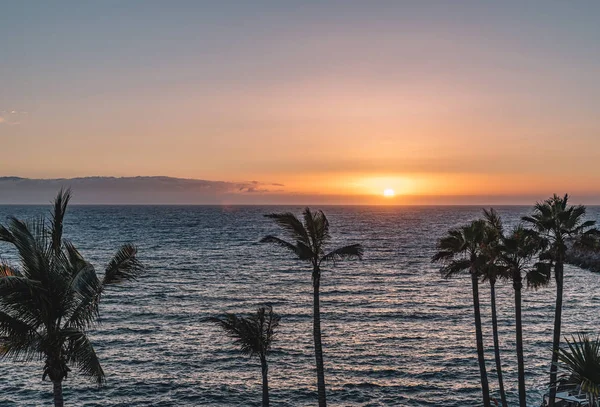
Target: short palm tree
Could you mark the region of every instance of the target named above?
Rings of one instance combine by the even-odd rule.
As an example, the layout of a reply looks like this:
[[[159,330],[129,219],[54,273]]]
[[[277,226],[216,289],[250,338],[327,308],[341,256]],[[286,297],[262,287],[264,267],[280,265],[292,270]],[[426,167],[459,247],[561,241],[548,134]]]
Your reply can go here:
[[[106,377],[87,334],[90,328],[94,326],[99,315],[99,302],[106,287],[127,280],[134,280],[144,269],[138,260],[136,247],[128,244],[121,247],[106,267],[104,277],[99,280],[94,268],[68,240],[63,239],[63,222],[71,192],[61,190],[55,200],[52,217],[49,222],[43,218],[30,222],[24,222],[12,217],[7,227],[0,226],[0,240],[12,244],[16,249],[20,262],[19,268],[4,264],[0,267],[0,357],[9,357],[24,361],[45,360],[43,379],[48,378],[54,385],[54,403],[56,407],[63,407],[62,382],[74,366],[81,374],[93,378],[100,386]]]
[[[583,221],[586,211],[585,205],[572,206],[568,204],[569,195],[562,197],[556,195],[542,202],[535,203],[533,215],[522,217],[523,221],[528,222],[546,243],[547,248],[540,256],[549,260],[554,267],[554,276],[556,283],[556,290],[552,361],[550,369],[550,383],[556,383],[558,353],[561,337],[561,325],[563,294],[564,266],[569,240],[585,240],[590,235],[597,234],[597,229],[590,229],[595,225],[596,221]],[[550,389],[549,402],[549,407],[554,407],[556,388],[553,384]]]
[[[550,276],[550,271],[546,263],[536,263],[532,268],[530,262],[540,249],[540,243],[539,236],[534,232],[519,225],[513,229],[508,236],[502,236],[499,248],[499,258],[512,281],[515,297],[516,350],[518,367],[518,391],[520,407],[526,407],[526,399],[525,376],[523,352],[522,323],[522,297],[523,277],[527,280],[528,286],[536,288],[548,283]]]
[[[269,407],[268,367],[267,360],[267,356],[271,348],[271,345],[275,337],[275,329],[279,326],[280,316],[274,313],[270,305],[259,307],[255,314],[245,317],[229,313],[219,317],[213,317],[207,318],[207,321],[215,323],[221,327],[228,335],[234,339],[234,343],[239,346],[241,352],[251,357],[258,356],[261,362],[262,374],[262,407]]]
[[[485,362],[480,311],[479,290],[480,271],[487,260],[481,249],[486,238],[487,225],[484,220],[476,220],[465,226],[450,230],[447,235],[439,240],[437,246],[437,253],[433,256],[432,261],[442,263],[441,272],[443,277],[447,278],[467,272],[471,277],[476,335],[476,342],[484,407],[490,407],[489,386]]]
[[[489,210],[484,209],[484,220],[487,226],[482,247],[482,258],[485,261],[480,270],[483,281],[489,282],[490,286],[490,294],[493,336],[495,360],[501,401],[503,407],[508,407],[504,386],[500,353],[496,303],[496,282],[500,279],[506,277],[506,270],[500,262],[500,253],[499,248],[503,233],[503,226],[501,218],[493,208]]]
[[[320,293],[321,267],[324,263],[350,258],[362,259],[363,249],[360,244],[354,244],[338,248],[329,252],[325,252],[325,246],[330,241],[329,223],[324,213],[320,210],[313,212],[307,207],[303,213],[303,223],[292,213],[269,214],[265,216],[272,219],[283,229],[290,241],[285,240],[272,235],[265,236],[260,242],[276,244],[292,252],[297,259],[308,262],[312,268],[313,298],[313,332],[317,373],[318,395],[319,407],[326,407],[326,401],[324,367],[322,349],[320,317]]]
[[[578,334],[577,340],[574,336],[570,342],[567,338],[566,341],[569,348],[559,348],[558,357],[562,367],[568,372],[567,381],[580,387],[581,391],[587,394],[588,406],[593,407],[598,407],[600,404],[600,337],[592,341],[587,334]]]

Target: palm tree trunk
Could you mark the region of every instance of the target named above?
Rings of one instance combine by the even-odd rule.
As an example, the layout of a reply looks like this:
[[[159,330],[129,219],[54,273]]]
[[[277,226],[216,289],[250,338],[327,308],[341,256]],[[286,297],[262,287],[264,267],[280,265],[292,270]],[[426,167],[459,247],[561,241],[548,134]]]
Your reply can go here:
[[[481,320],[479,303],[478,282],[478,277],[476,273],[472,272],[471,273],[473,296],[474,312],[475,320],[476,336],[478,359],[480,369],[481,383],[484,407],[491,407],[489,393],[489,387],[485,364]]]
[[[522,280],[520,273],[513,275],[513,286],[515,293],[515,313],[516,335],[516,346],[518,369],[518,383],[519,405],[521,407],[526,407],[526,398],[525,377],[524,366],[523,349],[522,326],[521,298]]]
[[[54,403],[55,407],[64,407],[63,393],[62,390],[62,381],[60,380],[58,381],[53,381],[53,385]]]
[[[324,378],[324,365],[323,361],[321,337],[320,318],[320,296],[319,292],[320,284],[320,279],[319,270],[316,269],[313,276],[314,299],[313,310],[313,331],[316,362],[317,371],[318,399],[319,407],[326,407],[325,379]]]
[[[268,376],[268,366],[265,355],[261,355],[260,358],[261,362],[262,374],[262,407],[269,407],[269,399]]]
[[[495,286],[496,280],[490,280],[491,294],[491,303],[492,321],[493,335],[495,356],[495,360],[497,372],[499,386],[499,390],[503,407],[508,407],[506,400],[506,396],[503,383],[503,379],[501,362],[499,344],[498,333],[497,320],[496,303]]]
[[[557,286],[554,323],[553,346],[552,363],[550,369],[550,384],[549,407],[555,407],[555,398],[557,390],[556,386],[557,384],[557,374],[558,350],[560,345],[561,333],[562,301],[563,303],[563,283],[564,265],[562,259],[558,259],[555,265],[555,278]]]

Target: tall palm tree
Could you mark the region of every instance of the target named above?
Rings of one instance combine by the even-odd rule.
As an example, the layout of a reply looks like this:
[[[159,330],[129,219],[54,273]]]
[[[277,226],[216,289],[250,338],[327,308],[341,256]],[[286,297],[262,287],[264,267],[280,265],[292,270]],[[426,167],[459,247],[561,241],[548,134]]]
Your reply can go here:
[[[552,361],[550,369],[550,381],[551,385],[549,399],[549,407],[554,407],[555,402],[556,388],[557,365],[561,336],[561,325],[563,294],[564,266],[566,254],[568,248],[567,244],[569,240],[585,238],[592,234],[596,234],[597,230],[591,228],[595,225],[596,221],[583,221],[586,211],[585,205],[572,206],[568,204],[569,195],[562,197],[555,195],[545,201],[535,203],[533,215],[522,217],[523,221],[528,222],[540,235],[547,243],[547,249],[541,254],[541,258],[548,259],[554,267],[554,276],[556,284],[556,296],[554,324]]]
[[[540,249],[540,240],[538,234],[519,225],[507,236],[502,236],[498,251],[500,259],[512,281],[515,297],[516,348],[518,368],[518,391],[520,407],[526,407],[526,396],[522,330],[522,298],[521,294],[524,275],[528,283],[528,286],[536,288],[548,283],[550,276],[550,270],[546,262],[536,263],[533,269],[529,267],[532,259]]]
[[[92,378],[100,385],[105,381],[105,375],[92,345],[87,336],[88,330],[96,324],[99,313],[99,302],[106,287],[123,281],[136,279],[144,269],[137,257],[137,249],[129,244],[122,246],[106,267],[103,279],[99,279],[94,268],[79,252],[72,243],[63,238],[63,222],[71,192],[61,190],[55,200],[51,220],[42,218],[26,223],[11,217],[7,227],[0,225],[0,240],[12,244],[16,250],[19,258],[19,268],[4,264],[0,265],[0,357],[9,357],[21,360],[45,360],[43,379],[48,377],[53,384],[55,407],[63,407],[62,382],[74,366],[83,375]]]
[[[567,381],[580,386],[581,391],[587,394],[588,406],[593,407],[598,407],[600,404],[600,337],[592,341],[587,334],[579,334],[576,340],[573,336],[571,341],[565,339],[569,348],[559,348],[558,354],[558,358],[562,366],[568,371]]]
[[[442,263],[441,272],[445,279],[466,272],[470,273],[471,279],[475,324],[477,350],[480,372],[481,384],[484,407],[490,407],[489,387],[485,362],[480,311],[479,290],[479,284],[480,270],[486,262],[486,257],[482,252],[482,245],[486,238],[487,226],[485,220],[476,220],[465,226],[448,231],[447,235],[439,240],[437,246],[437,253],[432,257],[432,261]]]
[[[292,252],[297,259],[308,262],[312,267],[313,297],[313,332],[317,373],[318,395],[319,407],[326,407],[326,402],[324,367],[322,349],[320,317],[320,293],[321,267],[324,263],[350,258],[362,259],[363,249],[360,244],[354,244],[338,248],[329,252],[325,252],[325,246],[330,240],[329,223],[324,213],[320,210],[313,213],[308,207],[304,209],[302,222],[292,213],[269,214],[265,216],[274,220],[283,230],[291,242],[285,240],[272,235],[265,236],[260,242],[276,244]]]
[[[490,293],[494,350],[497,375],[498,379],[501,402],[503,407],[508,407],[504,387],[499,342],[496,303],[496,293],[495,286],[498,279],[506,277],[506,270],[500,262],[500,253],[499,248],[503,232],[503,226],[501,218],[493,208],[489,210],[484,209],[484,218],[487,227],[482,244],[482,254],[485,261],[480,270],[483,280],[489,282],[490,286]]]
[[[247,317],[240,316],[229,313],[219,317],[213,317],[207,318],[207,321],[215,323],[225,330],[228,335],[234,339],[234,343],[239,346],[241,352],[251,357],[258,356],[261,362],[262,374],[262,407],[269,407],[268,368],[267,357],[273,341],[275,337],[275,329],[279,326],[280,316],[274,313],[270,305],[266,305],[258,308],[256,313]]]

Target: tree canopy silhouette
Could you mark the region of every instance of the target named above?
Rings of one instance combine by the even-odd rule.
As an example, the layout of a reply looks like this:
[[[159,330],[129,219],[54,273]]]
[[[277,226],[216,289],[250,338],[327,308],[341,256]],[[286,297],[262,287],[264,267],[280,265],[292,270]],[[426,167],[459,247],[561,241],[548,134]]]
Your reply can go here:
[[[549,407],[554,407],[555,403],[556,388],[553,384],[557,382],[557,363],[561,337],[564,272],[564,265],[568,248],[568,243],[576,244],[585,244],[599,234],[598,230],[594,228],[596,222],[592,220],[583,221],[587,209],[582,205],[572,206],[568,204],[569,198],[568,193],[561,197],[555,194],[551,198],[535,204],[533,215],[525,216],[521,219],[530,224],[540,237],[543,249],[540,255],[540,259],[545,261],[548,268],[553,267],[556,290],[552,361],[550,368],[550,380],[551,386],[549,400]]]
[[[108,263],[103,278],[99,279],[93,265],[87,261],[71,242],[63,238],[63,222],[71,195],[69,190],[61,190],[55,199],[51,219],[41,218],[26,222],[11,217],[6,227],[0,225],[0,241],[11,244],[18,254],[19,266],[13,266],[5,263],[0,266],[0,357],[8,357],[27,361],[44,360],[43,379],[49,378],[54,384],[54,403],[56,407],[63,407],[62,383],[74,366],[81,374],[91,378],[100,385],[104,383],[105,374],[87,333],[97,322],[100,298],[107,287],[124,281],[135,280],[144,269],[137,257],[137,248],[130,244],[123,245]]]
[[[262,407],[269,407],[268,371],[267,356],[271,348],[272,343],[275,338],[275,330],[279,326],[280,316],[275,313],[270,305],[266,305],[258,308],[256,313],[245,317],[230,313],[217,317],[210,317],[205,320],[214,323],[221,327],[234,341],[242,353],[251,357],[258,356],[261,362],[263,387],[262,402]]]
[[[297,259],[308,262],[312,267],[313,297],[313,333],[317,372],[318,401],[320,407],[326,407],[326,397],[320,321],[320,294],[321,264],[329,262],[335,263],[340,260],[353,258],[362,259],[363,253],[363,248],[361,244],[353,244],[341,247],[327,252],[326,247],[331,238],[329,230],[329,222],[322,210],[312,212],[309,208],[305,208],[302,222],[292,213],[269,214],[265,216],[275,221],[287,236],[288,241],[272,235],[266,235],[260,242],[278,245],[293,253]]]
[[[468,273],[471,278],[471,287],[473,300],[477,350],[483,401],[484,407],[491,407],[488,378],[485,364],[479,296],[479,279],[481,275],[481,271],[489,262],[488,257],[484,250],[484,244],[487,240],[489,231],[485,220],[479,219],[459,228],[448,230],[447,235],[438,240],[437,251],[431,261],[441,263],[440,272],[445,279],[459,274]]]

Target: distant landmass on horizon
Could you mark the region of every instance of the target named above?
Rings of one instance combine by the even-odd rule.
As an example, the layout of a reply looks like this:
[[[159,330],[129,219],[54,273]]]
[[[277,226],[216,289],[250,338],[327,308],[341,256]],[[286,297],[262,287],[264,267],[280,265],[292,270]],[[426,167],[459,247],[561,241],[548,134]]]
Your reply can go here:
[[[45,179],[36,179],[17,177],[0,177],[0,204],[47,204],[60,188],[71,188],[73,192],[73,202],[83,204],[218,204],[230,200],[235,196],[242,195],[264,194],[282,188],[281,184],[264,184],[254,181],[240,183],[177,178],[161,176],[111,177],[92,176],[88,177]]]

